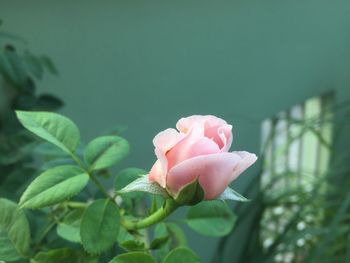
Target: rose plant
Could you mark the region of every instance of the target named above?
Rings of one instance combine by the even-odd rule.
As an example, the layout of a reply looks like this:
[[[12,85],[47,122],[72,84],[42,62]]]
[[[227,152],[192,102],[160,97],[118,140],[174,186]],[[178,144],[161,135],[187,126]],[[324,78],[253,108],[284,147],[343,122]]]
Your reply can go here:
[[[28,185],[18,203],[0,197],[0,260],[8,262],[29,262],[33,263],[64,262],[108,262],[112,263],[125,262],[187,262],[199,262],[198,256],[188,248],[185,236],[181,228],[176,224],[168,221],[167,217],[176,209],[182,207],[188,208],[185,223],[194,230],[207,236],[222,236],[228,234],[234,226],[235,215],[223,200],[248,201],[228,186],[235,179],[257,159],[255,155],[247,152],[228,152],[232,142],[232,126],[214,116],[193,116],[179,120],[175,129],[168,129],[158,134],[153,140],[157,160],[149,172],[134,168],[124,169],[115,176],[114,186],[106,188],[110,181],[101,184],[101,178],[108,178],[115,172],[110,168],[119,162],[128,154],[130,146],[126,140],[114,134],[99,137],[94,139],[83,148],[79,147],[80,141],[80,131],[70,119],[54,113],[17,111],[17,115],[19,120],[26,129],[60,149],[69,159],[60,157],[51,161],[45,170]],[[42,224],[33,226],[30,218],[43,216]]]

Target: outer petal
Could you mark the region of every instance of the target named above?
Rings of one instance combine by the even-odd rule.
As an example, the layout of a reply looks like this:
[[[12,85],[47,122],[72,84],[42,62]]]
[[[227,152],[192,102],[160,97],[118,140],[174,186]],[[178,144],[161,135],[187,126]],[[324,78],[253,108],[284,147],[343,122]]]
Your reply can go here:
[[[168,163],[168,171],[174,166],[188,159],[198,156],[202,155],[206,155],[220,152],[218,145],[212,140],[204,137],[204,128],[201,124],[195,123],[191,128],[191,129],[182,140],[173,147],[166,155]]]
[[[168,163],[166,157],[166,153],[180,141],[186,136],[180,133],[174,129],[167,129],[157,134],[153,140],[153,143],[155,147],[155,153],[158,159],[158,160],[154,165],[150,171],[149,180],[158,182],[162,187],[165,187],[166,181],[166,176],[168,169]]]
[[[220,153],[195,157],[182,162],[174,167],[168,172],[167,181],[167,186],[170,191],[175,194],[185,185],[192,182],[198,178],[200,184],[205,192],[205,199],[213,199],[220,195],[231,182],[239,176],[242,172],[256,161],[257,157],[253,154],[246,152],[233,152],[231,153]]]

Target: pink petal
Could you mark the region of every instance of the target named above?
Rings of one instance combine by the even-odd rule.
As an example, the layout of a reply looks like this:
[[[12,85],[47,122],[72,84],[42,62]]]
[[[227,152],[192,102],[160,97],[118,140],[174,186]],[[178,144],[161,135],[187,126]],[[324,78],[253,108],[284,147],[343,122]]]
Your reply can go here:
[[[165,187],[166,176],[168,169],[168,163],[166,157],[166,153],[180,141],[186,136],[180,133],[174,129],[167,129],[154,136],[153,143],[155,147],[155,153],[158,159],[158,160],[154,165],[151,170],[149,179],[157,181],[162,187]]]
[[[226,124],[228,124],[224,120],[212,115],[194,115],[184,118],[182,118],[177,122],[176,127],[179,131],[186,133],[195,123],[203,123],[201,124],[207,123],[208,126],[220,126]]]
[[[220,152],[218,145],[212,140],[208,138],[204,137],[204,127],[200,124],[197,123],[192,126],[190,131],[186,134],[185,138],[175,145],[166,155],[168,163],[168,171],[174,166],[181,162],[194,157],[202,155],[206,155]]]
[[[209,126],[205,128],[205,136],[214,140],[217,144],[223,153],[224,152],[228,152],[229,148],[231,147],[232,141],[232,126],[227,124],[223,124],[225,125],[217,126],[213,126],[211,127]]]
[[[209,155],[195,157],[182,162],[174,167],[168,172],[167,181],[166,183],[168,188],[172,193],[176,194],[183,186],[192,182],[198,178],[200,184],[204,190],[205,194],[205,199],[213,199],[220,195],[232,181],[238,177],[238,175],[255,162],[257,158],[255,155],[247,152],[237,152],[227,153],[223,152]]]

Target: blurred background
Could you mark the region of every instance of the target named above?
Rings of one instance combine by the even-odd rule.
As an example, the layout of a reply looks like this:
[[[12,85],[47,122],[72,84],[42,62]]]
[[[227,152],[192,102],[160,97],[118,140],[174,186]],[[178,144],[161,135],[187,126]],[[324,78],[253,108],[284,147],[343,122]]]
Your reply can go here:
[[[17,195],[9,185],[16,185],[16,192],[21,193],[30,173],[36,173],[27,165],[33,146],[13,120],[12,109],[43,110],[55,110],[73,119],[81,129],[84,142],[113,129],[120,131],[132,143],[131,155],[120,165],[139,167],[148,171],[155,160],[152,138],[160,131],[173,126],[180,117],[196,114],[210,114],[217,115],[233,125],[234,140],[231,150],[245,150],[259,154],[259,162],[231,185],[235,189],[253,201],[231,206],[238,217],[234,231],[224,238],[206,238],[185,229],[190,241],[190,245],[200,256],[203,262],[350,262],[350,150],[350,2],[345,0],[267,1],[80,1],[18,1],[0,0],[0,77],[0,196]],[[24,172],[14,177],[15,168],[22,167]]]

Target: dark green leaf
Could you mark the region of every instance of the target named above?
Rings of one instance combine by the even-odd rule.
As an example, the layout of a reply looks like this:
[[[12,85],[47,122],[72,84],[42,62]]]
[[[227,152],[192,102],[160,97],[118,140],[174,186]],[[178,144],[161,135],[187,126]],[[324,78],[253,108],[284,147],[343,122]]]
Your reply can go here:
[[[91,170],[96,170],[106,168],[111,166],[115,164],[124,158],[129,152],[129,146],[128,142],[124,139],[120,137],[116,136],[102,136],[104,137],[99,137],[90,142],[87,146],[84,154],[85,160],[89,166]]]
[[[150,245],[150,249],[158,249],[162,247],[166,244],[169,239],[169,235],[165,235],[167,236],[158,237],[152,240],[151,244]]]
[[[0,198],[0,260],[7,261],[14,261],[26,256],[28,252],[29,245],[30,239],[30,231],[28,222],[23,211],[18,208],[17,204],[11,201],[6,199]]]
[[[80,227],[80,234],[83,245],[86,250],[91,253],[96,254],[100,253],[110,248],[114,243],[117,237],[119,232],[120,220],[120,216],[118,207],[110,201],[105,199],[101,200],[98,200],[92,203],[86,210],[83,216]]]
[[[58,249],[50,250],[46,252],[40,252],[29,262],[34,263],[97,263],[98,259],[85,253],[82,251],[76,250],[69,248],[60,248]]]
[[[120,243],[119,244],[120,247],[128,251],[136,251],[143,250],[145,249],[145,245],[144,242],[140,242],[142,241],[131,239],[133,240],[127,240]]]
[[[186,223],[193,229],[199,233],[204,235],[211,236],[223,236],[229,233],[232,229],[236,221],[236,217],[229,208],[223,201],[214,200],[210,201],[202,202],[190,208],[187,215]]]
[[[89,180],[89,175],[79,167],[69,165],[65,165],[50,169],[46,171],[39,176],[31,183],[23,194],[20,200],[20,206],[22,207],[35,209],[56,204],[70,198],[78,193],[85,187]]]
[[[24,127],[38,136],[46,140],[60,148],[68,154],[72,154],[75,150],[79,143],[80,139],[80,134],[78,129],[74,123],[69,119],[61,115],[55,113],[45,112],[34,112],[16,111],[17,117]]]
[[[164,259],[163,263],[200,263],[200,260],[198,256],[193,251],[188,248],[184,247],[178,247],[180,248],[176,248],[170,252],[169,253]]]
[[[127,253],[119,255],[112,259],[109,263],[155,263],[155,262],[152,257],[148,254],[141,252],[129,252],[131,253]]]
[[[204,192],[198,181],[197,180],[183,187],[179,192],[177,196],[175,196],[175,199],[178,204],[185,205],[194,205],[200,202],[204,199]]]
[[[43,94],[39,96],[36,101],[36,107],[39,110],[53,111],[58,109],[62,107],[64,104],[64,102],[59,98],[55,96],[48,94]]]

